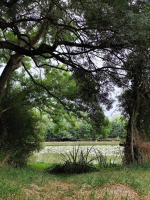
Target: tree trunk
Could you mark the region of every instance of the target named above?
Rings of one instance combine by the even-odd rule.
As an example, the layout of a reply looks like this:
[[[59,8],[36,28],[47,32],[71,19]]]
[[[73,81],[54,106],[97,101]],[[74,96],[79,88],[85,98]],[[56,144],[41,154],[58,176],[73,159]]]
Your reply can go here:
[[[0,77],[0,104],[1,102],[1,101],[4,89],[6,84],[12,73],[12,72],[20,67],[21,61],[23,57],[22,55],[17,55],[18,54],[11,56],[11,57],[8,62]]]
[[[125,152],[124,150],[125,156],[125,163],[128,164],[133,163],[139,159],[139,154],[138,139],[138,131],[136,125],[136,121],[139,109],[140,103],[140,96],[139,91],[137,88],[134,104],[131,109],[130,117],[127,128],[127,133],[125,147]]]

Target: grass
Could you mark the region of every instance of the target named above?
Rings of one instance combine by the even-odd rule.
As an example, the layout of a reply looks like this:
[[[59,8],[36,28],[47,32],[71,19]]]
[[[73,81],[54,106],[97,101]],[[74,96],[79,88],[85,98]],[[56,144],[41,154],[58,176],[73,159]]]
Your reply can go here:
[[[29,158],[28,162],[33,162],[31,163],[36,162],[37,162],[37,157],[40,163],[41,159],[43,161],[46,163],[58,163],[62,162],[62,158],[61,154],[55,153],[50,154],[52,153],[42,153],[37,156],[36,152],[34,155]]]
[[[91,141],[83,141],[79,142],[81,141],[73,142],[67,142],[69,141],[65,142],[56,142],[52,141],[54,142],[45,142],[45,146],[80,146],[78,145],[83,146],[91,146],[106,145],[119,145],[120,142],[118,141],[97,141],[99,142]]]
[[[52,164],[46,163],[27,163],[29,164],[27,165],[33,169],[38,170],[43,170],[47,168],[48,167],[52,166]]]
[[[92,173],[82,174],[64,174],[54,175],[46,173],[42,170],[47,167],[47,164],[42,163],[38,163],[30,164],[25,168],[14,168],[7,166],[0,167],[0,200],[7,200],[40,199],[71,199],[98,199],[98,196],[105,187],[109,188],[105,192],[102,199],[114,199],[109,195],[110,187],[120,184],[120,187],[129,187],[130,191],[134,191],[139,197],[135,199],[149,199],[150,191],[150,172],[149,170],[150,166],[150,162],[146,162],[141,165],[133,165],[129,167],[118,167],[101,169],[101,171]],[[129,199],[125,197],[124,199]]]

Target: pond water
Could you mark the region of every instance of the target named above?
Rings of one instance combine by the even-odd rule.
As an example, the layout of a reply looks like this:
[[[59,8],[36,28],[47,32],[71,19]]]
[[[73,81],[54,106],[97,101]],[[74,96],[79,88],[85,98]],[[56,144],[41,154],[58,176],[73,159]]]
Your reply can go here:
[[[63,162],[62,158],[62,154],[69,154],[69,152],[73,152],[73,148],[75,151],[75,147],[77,151],[78,146],[59,146],[57,142],[57,145],[55,146],[49,146],[45,145],[45,146],[40,152],[34,153],[34,155],[29,158],[29,162],[35,162],[54,163],[58,163]],[[92,146],[89,145],[85,146],[79,146],[79,149],[83,151],[85,154],[87,151],[87,149],[91,149],[89,154],[89,158],[90,157],[96,156],[96,153],[100,152],[103,156],[107,156],[109,159],[114,160],[121,160],[121,158],[123,155],[123,147],[122,147],[118,145],[96,145]],[[68,145],[68,143],[66,144]]]

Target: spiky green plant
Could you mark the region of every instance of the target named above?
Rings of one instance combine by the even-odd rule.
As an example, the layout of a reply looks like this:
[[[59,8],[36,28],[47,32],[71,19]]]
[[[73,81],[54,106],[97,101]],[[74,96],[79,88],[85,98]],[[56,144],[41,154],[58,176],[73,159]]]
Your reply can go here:
[[[96,157],[97,162],[100,168],[108,168],[113,167],[117,165],[115,162],[115,158],[117,157],[113,157],[113,161],[112,159],[108,160],[109,159],[105,156],[103,156],[103,155],[99,149],[94,149]]]
[[[73,151],[70,151],[69,154],[61,154],[62,156],[63,164],[55,164],[52,166],[46,169],[47,172],[54,173],[75,173],[77,174],[90,172],[97,171],[98,171],[97,167],[96,169],[92,162],[97,159],[98,156],[97,155],[92,157],[93,158],[89,158],[89,155],[91,151],[93,148],[93,146],[89,148],[88,147],[85,153],[81,148],[80,150],[80,146],[76,147],[77,146],[73,147]]]
[[[63,164],[55,164],[50,167],[49,167],[45,170],[50,173],[75,173],[77,174],[91,172],[96,171],[100,171],[94,166],[93,161],[96,161],[98,164],[99,168],[104,168],[116,166],[116,165],[115,161],[110,159],[108,163],[108,158],[104,156],[103,155],[99,149],[92,147],[88,148],[88,146],[85,152],[80,148],[80,144],[78,147],[74,146],[72,151],[71,151],[67,154],[61,154],[62,156]],[[91,157],[91,151],[93,151],[95,155]]]

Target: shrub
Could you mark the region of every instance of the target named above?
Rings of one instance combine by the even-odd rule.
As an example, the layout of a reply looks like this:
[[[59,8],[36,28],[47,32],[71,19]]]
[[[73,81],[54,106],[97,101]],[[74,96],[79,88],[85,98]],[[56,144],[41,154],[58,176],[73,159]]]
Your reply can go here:
[[[50,167],[46,169],[46,171],[52,174],[55,173],[66,173],[70,174],[74,173],[76,174],[87,173],[92,172],[99,171],[99,170],[95,168],[92,164],[87,164],[75,163],[65,162],[67,163],[61,164],[55,164]]]
[[[80,146],[76,147],[78,148],[74,147],[72,152],[69,152],[69,154],[62,154],[62,160],[65,162],[62,164],[55,164],[45,170],[50,173],[77,173],[75,174],[85,173],[89,172],[98,171],[98,169],[96,169],[92,163],[92,161],[96,159],[96,157],[91,157],[93,158],[89,159],[88,158],[90,152],[93,147],[89,148],[88,147],[86,153],[85,151],[84,153],[82,149],[80,149]]]
[[[1,155],[4,153],[10,156],[7,158],[7,163],[14,166],[21,166],[27,163],[27,160],[32,153],[36,150],[40,150],[41,146],[41,142],[42,142],[44,138],[41,126],[39,122],[39,118],[36,115],[32,110],[27,110],[23,107],[18,106],[9,110],[3,114],[3,119],[5,127],[5,132],[3,132],[0,142],[0,151]]]
[[[74,147],[72,152],[69,152],[69,154],[62,154],[62,158],[64,162],[63,164],[55,164],[51,166],[46,169],[46,172],[51,173],[76,173],[76,174],[92,172],[96,171],[100,171],[93,165],[93,161],[96,160],[100,168],[111,167],[115,166],[117,165],[113,162],[112,164],[111,159],[109,163],[108,164],[107,158],[103,156],[101,152],[97,149],[96,150],[93,146],[89,148],[87,148],[86,152],[83,152],[79,145],[78,147]],[[89,155],[92,150],[95,152],[95,156],[92,156],[92,158],[89,158]]]

